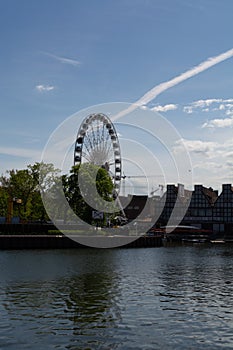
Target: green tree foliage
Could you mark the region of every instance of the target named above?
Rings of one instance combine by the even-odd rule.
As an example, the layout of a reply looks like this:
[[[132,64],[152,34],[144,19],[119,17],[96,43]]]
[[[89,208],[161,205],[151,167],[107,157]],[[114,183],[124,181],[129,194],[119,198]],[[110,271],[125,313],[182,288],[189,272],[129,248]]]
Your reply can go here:
[[[31,219],[36,220],[40,219],[42,221],[49,219],[43,203],[41,195],[43,196],[45,192],[49,190],[55,184],[59,177],[60,170],[54,167],[54,165],[50,163],[46,163],[42,162],[40,163],[36,163],[28,166],[30,173],[34,180],[36,184],[35,189],[32,194],[30,204],[32,208],[31,213]]]
[[[7,215],[8,198],[8,196],[7,192],[4,188],[0,187],[0,216],[2,217],[6,217]]]
[[[2,186],[4,187],[8,194],[8,198],[11,200],[17,199],[15,198],[21,199],[22,203],[20,212],[23,219],[26,219],[29,214],[27,205],[31,194],[34,191],[36,184],[28,169],[23,169],[25,170],[12,170],[8,171],[8,176],[3,177],[1,178]]]
[[[70,206],[80,219],[88,223],[92,223],[92,212],[94,207],[95,209],[95,204],[102,199],[108,202],[112,201],[113,184],[108,172],[104,169],[94,165],[86,163],[80,166],[74,166],[71,170],[69,176],[63,176],[63,187],[66,198]],[[80,187],[80,180],[79,175],[81,175],[82,181],[82,193]],[[96,188],[98,195],[94,194],[93,188]],[[84,198],[90,199],[88,204]]]
[[[40,194],[40,190],[39,181],[40,176],[47,178],[46,187],[52,181],[55,176],[57,176],[58,170],[51,164],[40,163],[36,163],[33,165],[28,165],[27,169],[19,170],[14,170],[14,169],[7,171],[5,176],[0,176],[1,192],[0,209],[5,217],[7,210],[7,204],[10,200],[17,204],[16,198],[21,200],[21,204],[14,205],[14,210],[13,215],[19,215],[22,220],[35,220],[42,219],[42,220],[46,218],[46,213],[42,201]]]
[[[60,170],[54,167],[54,165],[50,163],[45,163],[43,162],[39,163],[37,162],[33,165],[28,165],[28,168],[30,172],[30,174],[33,178],[36,184],[36,189],[41,191],[42,193],[51,188],[57,180],[58,176],[59,176]]]
[[[20,216],[20,220],[47,220],[48,216],[45,210],[41,196],[48,194],[48,197],[51,202],[50,206],[55,218],[57,213],[57,217],[59,218],[64,205],[60,199],[62,198],[61,194],[62,190],[69,205],[79,218],[88,223],[92,223],[92,211],[101,199],[107,202],[112,202],[113,184],[108,172],[104,169],[91,164],[84,164],[80,166],[73,166],[68,175],[59,176],[59,170],[54,167],[53,164],[37,163],[27,166],[27,169],[7,171],[6,175],[0,177],[0,216],[7,216],[8,204],[14,202],[13,210],[14,209],[13,215]],[[81,193],[79,181],[80,179],[79,175],[81,175],[82,181],[82,193]],[[85,200],[86,196],[91,200],[88,204]],[[21,199],[21,204],[17,203],[16,199]],[[97,190],[96,195],[93,189]],[[62,186],[58,185],[62,182]]]

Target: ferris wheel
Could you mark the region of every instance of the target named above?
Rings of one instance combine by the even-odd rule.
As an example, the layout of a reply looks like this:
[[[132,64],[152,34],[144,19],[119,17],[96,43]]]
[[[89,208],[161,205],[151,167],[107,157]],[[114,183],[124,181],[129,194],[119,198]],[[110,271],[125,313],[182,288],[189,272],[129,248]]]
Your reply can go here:
[[[75,144],[74,157],[74,165],[79,165],[82,163],[90,163],[106,169],[110,175],[114,185],[114,193],[119,194],[122,169],[120,146],[115,127],[109,118],[105,115],[101,113],[95,113],[97,114],[92,114],[85,118],[78,131]]]

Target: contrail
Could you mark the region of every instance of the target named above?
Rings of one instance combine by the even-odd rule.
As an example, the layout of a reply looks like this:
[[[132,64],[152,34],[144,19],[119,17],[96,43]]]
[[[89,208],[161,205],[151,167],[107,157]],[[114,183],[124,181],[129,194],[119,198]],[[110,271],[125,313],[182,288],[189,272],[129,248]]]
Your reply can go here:
[[[59,56],[46,52],[42,52],[43,54],[53,58],[57,60],[62,63],[71,65],[76,66],[80,65],[81,63],[77,60],[72,59],[64,57]]]
[[[233,49],[231,49],[217,56],[209,58],[198,65],[179,75],[168,81],[162,83],[156,86],[150,90],[139,99],[127,108],[111,118],[113,120],[119,119],[121,117],[135,110],[140,106],[147,104],[154,99],[160,94],[170,88],[196,75],[214,66],[223,61],[232,57],[233,55]]]

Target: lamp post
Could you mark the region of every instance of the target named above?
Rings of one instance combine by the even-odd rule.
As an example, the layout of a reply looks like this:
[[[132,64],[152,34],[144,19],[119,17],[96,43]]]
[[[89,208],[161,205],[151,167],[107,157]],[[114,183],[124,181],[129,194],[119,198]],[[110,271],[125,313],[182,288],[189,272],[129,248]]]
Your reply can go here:
[[[8,204],[7,219],[7,223],[10,224],[13,216],[14,206],[14,204],[17,204],[18,206],[18,216],[19,214],[19,207],[20,209],[19,205],[22,204],[22,199],[15,197],[12,198],[10,195],[8,199]]]

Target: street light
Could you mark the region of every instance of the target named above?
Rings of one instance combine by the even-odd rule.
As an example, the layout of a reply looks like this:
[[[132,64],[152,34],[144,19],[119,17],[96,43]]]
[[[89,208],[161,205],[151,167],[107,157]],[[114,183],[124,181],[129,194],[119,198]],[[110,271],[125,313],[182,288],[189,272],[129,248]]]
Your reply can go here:
[[[13,216],[14,203],[16,203],[18,205],[22,204],[22,199],[15,197],[9,197],[8,200],[8,206],[7,219],[7,223],[10,224]],[[18,207],[18,215],[19,213],[19,205]]]

